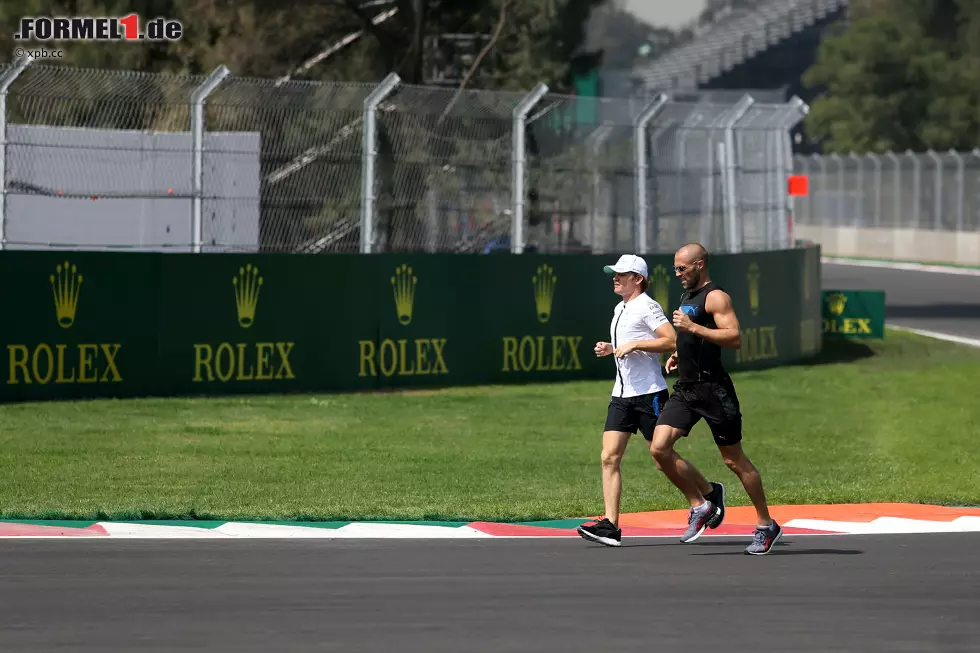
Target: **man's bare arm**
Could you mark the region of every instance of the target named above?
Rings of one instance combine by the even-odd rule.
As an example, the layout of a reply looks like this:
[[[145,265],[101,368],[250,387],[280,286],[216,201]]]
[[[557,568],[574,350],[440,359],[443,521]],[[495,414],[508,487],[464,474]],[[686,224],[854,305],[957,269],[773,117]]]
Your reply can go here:
[[[740,325],[728,294],[720,290],[713,290],[708,295],[705,302],[705,309],[714,319],[717,328],[713,329],[699,325],[695,325],[694,334],[722,347],[733,349],[741,349],[741,336]]]
[[[667,323],[662,325],[656,329],[655,333],[658,337],[654,339],[630,342],[619,346],[615,351],[616,357],[621,357],[636,351],[643,351],[651,353],[661,353],[673,351],[676,347],[676,332],[671,324]]]
[[[658,337],[655,339],[644,340],[633,343],[635,351],[643,351],[653,353],[662,353],[673,352],[676,347],[676,332],[671,324],[665,323],[656,329],[655,333]]]

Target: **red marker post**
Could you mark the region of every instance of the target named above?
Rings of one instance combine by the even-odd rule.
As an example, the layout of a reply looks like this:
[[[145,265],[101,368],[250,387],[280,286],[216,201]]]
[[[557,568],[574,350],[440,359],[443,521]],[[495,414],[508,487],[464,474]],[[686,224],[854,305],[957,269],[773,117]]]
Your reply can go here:
[[[788,178],[788,194],[792,197],[804,197],[808,195],[808,177],[805,175],[790,175]],[[792,211],[788,216],[788,230],[790,243],[794,243],[793,236],[793,220]]]
[[[788,179],[788,191],[790,196],[808,196],[808,177],[805,175],[791,175]]]

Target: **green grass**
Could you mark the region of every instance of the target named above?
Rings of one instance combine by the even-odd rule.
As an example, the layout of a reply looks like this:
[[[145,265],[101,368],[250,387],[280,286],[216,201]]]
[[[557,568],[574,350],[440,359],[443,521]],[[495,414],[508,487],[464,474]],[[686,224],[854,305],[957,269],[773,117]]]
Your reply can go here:
[[[613,379],[555,385],[505,386],[402,393],[208,399],[176,399],[42,403],[0,406],[0,517],[7,519],[196,519],[331,520],[357,519],[528,520],[588,516],[602,511],[599,469],[600,433]],[[762,472],[772,504],[895,501],[980,505],[980,406],[976,394],[980,350],[892,331],[883,342],[829,344],[817,363],[735,375],[746,426],[745,448]],[[641,436],[634,437],[624,463],[624,512],[683,507],[682,497],[654,467]],[[709,476],[727,481],[730,505],[748,505],[747,496],[721,461],[702,422],[678,448]]]

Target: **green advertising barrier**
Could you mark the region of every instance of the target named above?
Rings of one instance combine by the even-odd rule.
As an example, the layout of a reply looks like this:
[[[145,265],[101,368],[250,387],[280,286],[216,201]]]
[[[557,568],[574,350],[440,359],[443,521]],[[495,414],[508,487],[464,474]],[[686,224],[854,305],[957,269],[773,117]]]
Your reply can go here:
[[[154,373],[158,366],[157,348],[161,307],[157,290],[159,258],[150,256],[120,257],[80,253],[42,254],[4,252],[0,259],[3,282],[2,294],[3,318],[0,322],[0,336],[5,357],[3,400],[23,400],[112,396],[135,396],[157,393],[160,388]]]
[[[824,336],[851,338],[862,338],[883,339],[885,334],[885,295],[884,291],[860,290],[824,290],[822,294],[822,328]]]
[[[406,255],[176,254],[0,251],[4,320],[0,321],[0,336],[6,357],[1,401],[78,398],[340,391],[587,379],[615,379],[612,359],[594,357],[594,342],[608,339],[613,310],[619,300],[602,269],[619,255]],[[711,257],[712,277],[731,294],[743,332],[743,349],[724,353],[731,370],[771,367],[817,354],[821,345],[819,249],[802,249]],[[683,292],[672,272],[672,255],[647,255],[651,275],[649,292],[670,316]]]

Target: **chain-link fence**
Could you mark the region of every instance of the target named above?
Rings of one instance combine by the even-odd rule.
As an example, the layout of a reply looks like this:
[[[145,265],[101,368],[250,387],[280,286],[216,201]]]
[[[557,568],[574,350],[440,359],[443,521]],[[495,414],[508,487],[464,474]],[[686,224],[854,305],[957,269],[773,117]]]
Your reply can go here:
[[[795,200],[795,219],[803,225],[902,228],[944,231],[980,231],[980,148],[969,152],[915,152],[896,153],[798,156],[794,158],[794,172],[808,177],[808,195]]]
[[[410,86],[391,75],[379,84],[280,81],[235,77],[223,65],[210,76],[171,75],[37,65],[21,60],[0,69],[0,244],[7,248],[120,248],[161,251],[380,252],[659,252],[696,239],[718,252],[789,247],[787,178],[790,173],[789,131],[807,113],[804,103],[756,104],[747,96],[732,104],[673,101],[664,95],[647,99],[584,98],[551,94],[543,84],[527,94]]]

